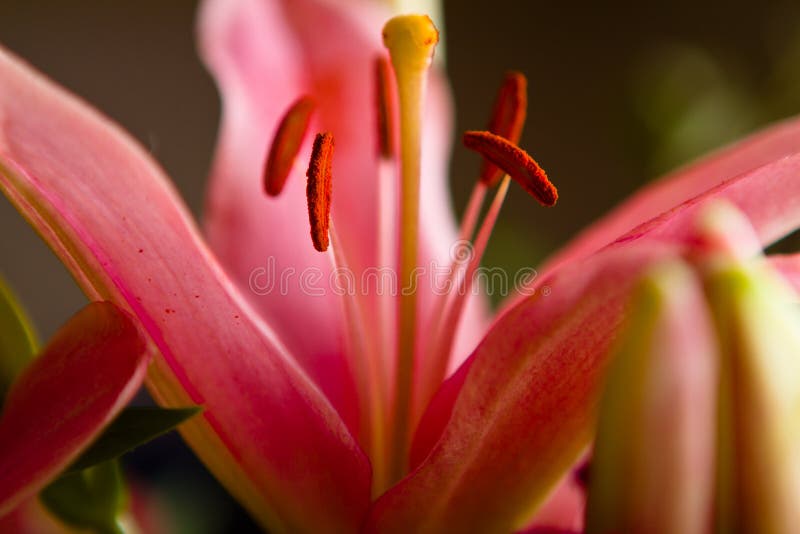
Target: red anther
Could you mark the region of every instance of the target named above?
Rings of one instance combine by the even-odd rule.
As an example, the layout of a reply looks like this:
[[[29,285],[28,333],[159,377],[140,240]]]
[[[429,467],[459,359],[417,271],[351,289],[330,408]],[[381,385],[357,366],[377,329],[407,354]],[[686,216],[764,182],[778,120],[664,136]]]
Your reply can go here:
[[[385,159],[389,159],[393,158],[395,145],[394,136],[393,112],[394,106],[394,100],[392,90],[392,73],[390,64],[384,56],[378,56],[375,62],[375,96],[377,112],[377,126],[378,152],[381,157]]]
[[[520,184],[523,188],[543,205],[549,207],[555,205],[558,198],[557,190],[549,180],[544,170],[523,150],[503,137],[484,131],[467,131],[463,137],[463,143],[469,149],[477,152]]]
[[[523,74],[515,71],[510,71],[506,75],[497,95],[492,114],[487,130],[492,133],[508,140],[514,144],[518,144],[525,122],[527,110],[527,79]],[[503,172],[494,165],[484,160],[481,170],[481,181],[489,187],[495,186],[503,176]]]
[[[316,107],[314,100],[309,96],[302,96],[294,102],[285,114],[278,127],[272,142],[264,170],[264,187],[267,194],[271,196],[279,195],[285,184],[309,127],[313,113]]]
[[[307,198],[312,241],[316,250],[323,252],[327,250],[329,243],[330,214],[332,193],[332,160],[334,144],[332,132],[318,133],[315,139],[307,175],[308,179],[307,186]]]

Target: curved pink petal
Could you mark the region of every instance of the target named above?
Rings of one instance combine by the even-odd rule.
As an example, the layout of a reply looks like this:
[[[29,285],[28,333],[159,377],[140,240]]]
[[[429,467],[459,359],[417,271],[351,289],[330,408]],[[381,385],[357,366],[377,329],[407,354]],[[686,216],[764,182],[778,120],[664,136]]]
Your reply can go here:
[[[219,84],[224,103],[223,122],[212,178],[205,226],[212,246],[239,285],[247,288],[251,274],[273,257],[278,273],[291,269],[297,272],[288,291],[258,295],[248,289],[247,295],[349,422],[353,420],[352,380],[347,375],[342,343],[343,331],[341,305],[328,287],[330,260],[312,249],[308,234],[304,176],[309,150],[303,150],[286,188],[277,199],[266,199],[262,193],[261,176],[267,148],[282,114],[300,94],[311,94],[320,107],[313,128],[331,131],[335,135],[333,216],[351,268],[359,275],[367,268],[378,265],[378,239],[396,240],[396,236],[378,236],[378,168],[374,97],[374,59],[385,51],[381,41],[381,28],[389,14],[367,1],[338,2],[329,0],[206,0],[200,15],[201,52]],[[444,80],[435,74],[431,79],[424,134],[421,219],[421,264],[427,268],[432,260],[445,267],[456,235],[446,182],[451,118],[449,97]],[[459,341],[460,352],[467,355],[482,332],[485,321],[478,303],[470,307]],[[321,273],[323,295],[300,291],[295,278],[308,267]],[[433,299],[426,283],[420,285],[420,324],[426,324]],[[380,331],[375,322],[379,306],[372,297],[364,299],[371,331]],[[309,337],[307,324],[314,321],[317,335]]]
[[[361,519],[369,500],[370,466],[330,403],[293,361],[268,327],[250,310],[201,241],[186,210],[159,169],[136,144],[110,122],[29,69],[6,52],[0,52],[0,188],[49,243],[91,298],[106,298],[133,312],[161,354],[150,368],[148,386],[164,405],[204,404],[205,411],[182,428],[182,432],[209,468],[260,521],[277,529],[318,530],[324,524],[329,531],[351,530]]]
[[[546,274],[564,263],[587,255],[608,244],[635,227],[711,189],[727,180],[787,156],[800,152],[800,118],[795,117],[776,124],[699,160],[664,177],[641,189],[602,218],[592,224],[568,244],[548,259],[540,270],[540,274]]]
[[[344,354],[341,303],[326,285],[331,269],[330,257],[315,250],[311,245],[305,193],[305,159],[310,153],[311,134],[280,196],[270,199],[263,193],[262,174],[267,150],[280,118],[296,98],[312,91],[303,59],[303,47],[287,22],[287,14],[281,2],[253,0],[206,1],[201,8],[199,23],[201,54],[218,81],[223,98],[222,122],[206,208],[205,227],[210,245],[245,295],[353,428],[358,420],[355,388]],[[317,272],[323,276],[316,286],[325,290],[322,296],[302,289],[302,272]],[[340,173],[341,150],[337,150],[335,162],[337,177]],[[334,196],[337,200],[344,192],[337,180]],[[308,335],[309,325],[313,325],[315,335]],[[318,121],[314,121],[313,128],[322,129]],[[342,145],[337,135],[337,148]]]
[[[500,318],[467,362],[469,369],[452,377],[464,381],[441,437],[415,471],[381,497],[373,507],[368,530],[372,532],[502,532],[523,526],[565,471],[573,464],[590,440],[598,397],[609,346],[622,320],[630,290],[639,273],[656,261],[680,252],[678,247],[646,242],[640,246],[614,249],[559,271],[545,283],[551,288],[548,297],[537,293]],[[428,410],[437,410],[437,401],[448,400],[445,394],[436,398]],[[421,427],[418,436],[427,430]]]
[[[725,181],[693,198],[689,199],[666,212],[636,227],[616,240],[613,245],[618,245],[646,239],[675,240],[690,242],[696,238],[696,224],[703,209],[711,203],[724,201],[736,207],[751,224],[762,246],[765,247],[800,227],[800,152],[777,160]],[[749,245],[751,254],[758,253],[758,241],[751,239]]]
[[[143,381],[149,360],[145,341],[130,317],[111,303],[100,302],[89,305],[71,319],[54,337],[42,353],[15,381],[9,393],[0,422],[0,515],[4,515],[23,501],[36,495],[80,454],[135,394]]]

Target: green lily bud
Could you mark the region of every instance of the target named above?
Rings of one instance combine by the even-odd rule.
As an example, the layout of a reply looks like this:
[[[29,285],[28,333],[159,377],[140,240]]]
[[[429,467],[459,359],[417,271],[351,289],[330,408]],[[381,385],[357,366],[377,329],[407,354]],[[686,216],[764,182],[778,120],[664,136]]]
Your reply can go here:
[[[715,436],[716,366],[717,357],[713,326],[700,281],[688,265],[678,261],[658,267],[642,280],[633,300],[628,324],[620,338],[601,404],[598,432],[590,477],[590,489],[587,507],[587,533],[635,532],[688,534],[706,531],[709,523],[713,491],[713,452]]]
[[[716,324],[721,348],[717,461],[717,483],[716,526],[718,532],[796,533],[800,495],[800,316],[796,307],[796,295],[762,264],[750,265],[735,262],[723,263],[715,261],[706,278],[706,288]]]

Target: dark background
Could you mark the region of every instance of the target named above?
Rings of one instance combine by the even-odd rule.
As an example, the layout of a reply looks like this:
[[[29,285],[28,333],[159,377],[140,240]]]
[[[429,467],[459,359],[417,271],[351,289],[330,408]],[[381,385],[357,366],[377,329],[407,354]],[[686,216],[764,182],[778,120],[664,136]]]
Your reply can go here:
[[[515,187],[507,202],[487,257],[488,264],[514,269],[531,265],[645,181],[711,147],[724,143],[766,122],[800,111],[800,10],[797,2],[683,2],[577,3],[512,0],[446,2],[447,59],[458,115],[457,131],[484,127],[499,80],[508,68],[526,72],[530,85],[529,117],[522,144],[541,162],[561,191],[558,208],[542,210]],[[200,215],[206,174],[212,154],[219,108],[215,86],[194,55],[194,0],[83,1],[44,0],[0,0],[0,42],[125,126],[152,151],[177,184],[195,214]],[[59,263],[4,199],[0,201],[0,272],[18,293],[45,338],[85,301]],[[220,490],[196,483],[208,478],[184,457],[167,455],[178,447],[176,438],[161,441],[161,448],[141,451],[135,460],[140,475],[157,477],[174,510],[194,510],[182,520],[186,532],[215,532],[233,528]],[[463,206],[477,170],[477,159],[457,146],[451,173],[456,210]]]

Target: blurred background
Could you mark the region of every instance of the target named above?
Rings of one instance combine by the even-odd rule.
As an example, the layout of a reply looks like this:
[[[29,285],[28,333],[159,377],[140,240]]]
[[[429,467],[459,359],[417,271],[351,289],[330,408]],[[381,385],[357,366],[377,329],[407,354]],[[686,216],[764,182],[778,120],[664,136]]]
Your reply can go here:
[[[527,127],[521,143],[545,168],[561,192],[558,208],[544,211],[516,187],[512,190],[490,246],[485,263],[513,270],[535,265],[547,254],[640,185],[666,171],[769,122],[800,112],[800,3],[794,1],[701,3],[675,0],[657,6],[642,2],[568,4],[527,0],[446,0],[447,64],[457,108],[457,131],[485,127],[499,81],[507,69],[518,69],[528,75],[530,100]],[[194,28],[195,0],[139,0],[135,2],[88,0],[0,0],[0,42],[122,124],[153,153],[176,183],[195,215],[201,216],[206,175],[213,151],[220,104],[213,84],[195,55]],[[254,527],[172,435],[141,449],[127,461],[133,477],[163,494],[168,513],[176,518],[175,533],[246,532]],[[0,198],[0,274],[7,279],[31,313],[44,339],[86,301],[57,260],[4,199]],[[456,145],[451,172],[454,208],[461,211],[476,175],[478,159]]]

